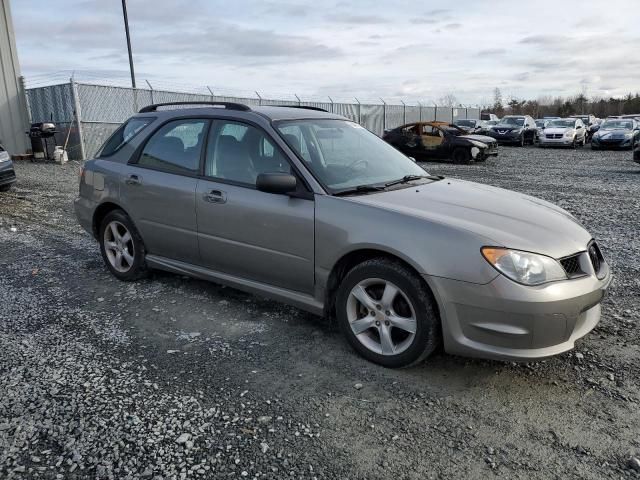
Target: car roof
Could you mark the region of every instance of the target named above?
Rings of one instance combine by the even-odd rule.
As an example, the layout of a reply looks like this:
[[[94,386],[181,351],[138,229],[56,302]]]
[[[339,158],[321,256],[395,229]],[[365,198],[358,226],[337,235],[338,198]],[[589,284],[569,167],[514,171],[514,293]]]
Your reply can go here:
[[[213,115],[248,119],[253,115],[259,115],[271,121],[305,119],[330,119],[349,120],[342,116],[334,114],[316,107],[294,106],[249,106],[235,103],[215,102],[188,102],[182,103],[155,104],[144,108],[135,116],[151,116],[164,118],[205,115]],[[162,107],[173,107],[168,109]]]

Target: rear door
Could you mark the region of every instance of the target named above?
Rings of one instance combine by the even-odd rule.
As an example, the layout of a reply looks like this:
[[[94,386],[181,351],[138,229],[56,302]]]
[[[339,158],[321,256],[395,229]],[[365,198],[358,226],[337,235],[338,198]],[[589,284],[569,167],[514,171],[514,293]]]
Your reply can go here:
[[[124,207],[132,217],[143,238],[148,253],[190,263],[199,263],[199,256],[197,234],[195,196],[204,143],[210,122],[205,119],[189,119],[173,120],[160,127],[149,139],[144,146],[139,157],[125,166],[120,196]]]
[[[255,188],[257,174],[280,172],[294,173],[286,156],[264,130],[251,124],[224,120],[215,120],[210,131],[205,160],[204,177],[197,184],[196,203],[199,245],[203,264],[211,269],[267,284],[309,294],[313,292],[314,282],[314,197],[300,198],[262,192]]]

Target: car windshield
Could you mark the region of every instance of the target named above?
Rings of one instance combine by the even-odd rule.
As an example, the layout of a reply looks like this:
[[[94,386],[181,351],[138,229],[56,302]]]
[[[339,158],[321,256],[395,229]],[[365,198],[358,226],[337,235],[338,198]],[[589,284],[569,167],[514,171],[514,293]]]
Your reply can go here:
[[[575,120],[552,120],[548,122],[547,128],[553,128],[551,127],[560,128],[574,128],[575,126]]]
[[[497,125],[499,122],[496,120],[490,120],[485,122],[487,123],[485,124],[490,125]]]
[[[277,122],[276,126],[283,138],[305,163],[311,172],[333,193],[361,186],[380,185],[410,176],[421,176],[428,175],[425,171],[406,156],[375,135],[356,123],[346,120],[326,119],[298,120]]]
[[[601,129],[622,129],[629,130],[633,129],[633,122],[629,121],[615,120],[607,120],[602,124]]]
[[[475,127],[476,120],[459,119],[454,122],[455,125],[469,127]]]
[[[520,117],[504,117],[500,122],[501,125],[518,126],[523,126],[524,124],[524,118]]]

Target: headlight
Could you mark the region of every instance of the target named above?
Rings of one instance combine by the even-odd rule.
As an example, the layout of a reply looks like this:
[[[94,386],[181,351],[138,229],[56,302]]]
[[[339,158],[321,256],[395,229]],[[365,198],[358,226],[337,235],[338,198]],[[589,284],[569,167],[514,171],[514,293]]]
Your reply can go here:
[[[633,135],[632,133],[625,133],[625,139],[631,139]]]
[[[564,136],[568,138],[572,137],[574,134],[573,130],[569,130],[565,132]]]
[[[481,250],[485,259],[501,273],[512,280],[525,285],[539,285],[544,283],[567,279],[568,278],[564,270],[558,262],[554,259],[543,255],[527,252],[503,248],[491,247],[483,247]]]

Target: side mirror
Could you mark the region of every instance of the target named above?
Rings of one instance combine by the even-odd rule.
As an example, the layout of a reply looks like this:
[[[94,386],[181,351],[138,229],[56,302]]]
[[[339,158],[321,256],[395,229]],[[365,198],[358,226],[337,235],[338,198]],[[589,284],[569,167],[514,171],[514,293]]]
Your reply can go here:
[[[257,190],[268,193],[279,194],[286,194],[295,192],[297,187],[297,178],[291,174],[281,173],[262,173],[257,176],[256,185]]]

